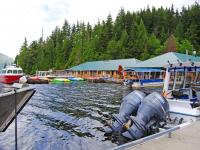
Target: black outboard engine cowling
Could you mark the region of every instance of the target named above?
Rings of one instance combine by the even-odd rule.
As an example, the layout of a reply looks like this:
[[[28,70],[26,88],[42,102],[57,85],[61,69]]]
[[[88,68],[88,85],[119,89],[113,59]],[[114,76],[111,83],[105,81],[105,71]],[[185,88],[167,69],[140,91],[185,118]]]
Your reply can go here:
[[[137,111],[137,116],[134,118],[132,118],[132,122],[133,122],[132,126],[125,132],[124,131],[123,136],[127,137],[127,138],[135,140],[145,136],[147,135],[149,128],[148,123],[151,121],[155,121],[157,122],[162,121],[166,119],[167,112],[169,111],[169,105],[166,99],[158,93],[156,92],[154,92],[145,97]]]
[[[112,131],[115,132],[121,132],[122,130],[122,128],[123,124],[127,122],[127,118],[129,118],[131,114],[136,114],[137,111],[141,103],[145,96],[145,94],[143,92],[136,90],[132,92],[123,98],[123,101],[120,107],[120,109],[119,114],[115,115],[113,115],[113,117],[115,120],[115,121],[111,127]]]

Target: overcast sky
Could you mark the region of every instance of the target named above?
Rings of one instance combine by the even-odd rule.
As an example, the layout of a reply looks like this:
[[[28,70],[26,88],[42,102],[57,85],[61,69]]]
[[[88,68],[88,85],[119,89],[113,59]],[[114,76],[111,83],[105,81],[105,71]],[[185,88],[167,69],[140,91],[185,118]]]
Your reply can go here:
[[[77,20],[82,21],[89,22],[94,25],[98,20],[106,19],[107,16],[110,12],[114,20],[121,7],[122,7],[126,10],[132,11],[136,11],[146,7],[147,5],[151,6],[160,7],[160,6],[167,7],[171,7],[172,3],[174,4],[174,7],[179,9],[183,6],[192,5],[195,1],[199,3],[200,0],[4,0],[0,0],[0,53],[3,53],[15,59],[16,54],[19,53],[20,48],[26,36],[29,43],[34,40],[38,40],[42,33],[42,27],[45,37],[51,34],[51,32],[55,27],[57,25],[62,26],[65,18],[71,23],[76,23]]]

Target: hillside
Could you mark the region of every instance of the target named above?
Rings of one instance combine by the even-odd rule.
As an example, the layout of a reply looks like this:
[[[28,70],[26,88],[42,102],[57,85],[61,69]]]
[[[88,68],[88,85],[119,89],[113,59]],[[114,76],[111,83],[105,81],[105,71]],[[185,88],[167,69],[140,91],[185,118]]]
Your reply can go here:
[[[19,54],[15,59],[27,74],[34,74],[36,70],[63,69],[68,68],[87,61],[104,60],[116,59],[135,58],[141,60],[145,60],[157,56],[166,52],[171,52],[171,51],[183,53],[188,50],[190,55],[194,49],[200,56],[200,5],[196,3],[191,6],[183,6],[181,11],[176,10],[173,5],[169,8],[155,8],[155,7],[143,9],[136,12],[126,11],[122,8],[119,12],[115,20],[113,20],[110,13],[104,21],[99,21],[93,26],[88,23],[76,21],[77,23],[71,25],[66,19],[62,27],[56,26],[51,35],[49,35],[46,39],[42,37],[37,40],[30,42],[26,40],[22,44]]]
[[[10,65],[13,61],[13,59],[1,53],[0,54],[0,70],[6,65]]]

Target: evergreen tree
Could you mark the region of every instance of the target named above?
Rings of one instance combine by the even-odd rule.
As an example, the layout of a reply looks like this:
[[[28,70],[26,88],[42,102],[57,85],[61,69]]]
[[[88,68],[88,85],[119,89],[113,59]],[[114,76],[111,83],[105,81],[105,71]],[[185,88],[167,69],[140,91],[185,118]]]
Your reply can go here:
[[[156,49],[157,49],[161,46],[160,41],[160,40],[156,38],[156,36],[152,33],[148,39],[148,40],[147,44],[148,42],[147,46],[148,44],[149,55],[152,56],[156,55]]]
[[[190,54],[195,50],[200,54],[200,12],[200,5],[196,3],[191,6],[183,7],[181,11],[175,10],[173,5],[169,8],[154,8],[156,7],[149,8],[149,6],[145,9],[135,12],[126,12],[122,7],[120,10],[115,20],[113,20],[110,13],[105,20],[99,21],[93,26],[87,23],[77,21],[77,23],[70,25],[66,19],[61,27],[61,28],[57,26],[47,38],[40,37],[38,41],[31,41],[29,46],[26,37],[22,45],[19,54],[15,57],[15,62],[23,68],[24,72],[30,74],[34,74],[36,70],[63,69],[88,61],[111,59],[130,58],[135,58],[143,60],[159,55],[165,52],[174,51],[185,53],[186,48]]]
[[[191,56],[193,51],[193,46],[190,41],[186,40],[188,39],[183,39],[180,43],[178,47],[178,52],[182,53],[186,53],[187,50]]]
[[[139,25],[138,24],[136,28],[137,32],[136,30],[137,35],[136,33],[135,45],[138,50],[137,54],[135,54],[140,56],[140,58],[144,59],[144,55],[149,55],[148,54],[148,52],[147,50],[145,54],[144,53],[145,49],[146,51],[147,45],[147,41],[148,37],[147,36],[147,32],[142,19],[141,18]]]
[[[175,36],[179,38],[180,41],[183,37],[184,39],[184,31],[183,24],[180,22],[179,22],[176,27],[175,32]]]

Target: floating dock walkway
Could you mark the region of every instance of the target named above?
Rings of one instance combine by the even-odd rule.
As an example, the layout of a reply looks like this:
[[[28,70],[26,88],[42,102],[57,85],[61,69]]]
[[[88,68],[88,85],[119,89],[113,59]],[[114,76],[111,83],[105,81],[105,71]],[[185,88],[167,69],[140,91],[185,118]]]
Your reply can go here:
[[[171,131],[173,132],[169,132],[160,137],[155,137],[157,136],[152,135],[153,139],[150,140],[150,138],[146,137],[146,139],[134,141],[114,148],[112,149],[114,150],[157,150],[198,150],[200,149],[200,121],[181,127],[175,128]]]

